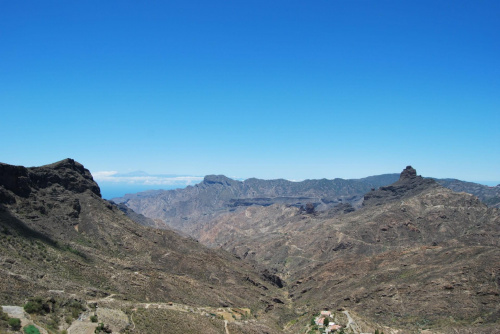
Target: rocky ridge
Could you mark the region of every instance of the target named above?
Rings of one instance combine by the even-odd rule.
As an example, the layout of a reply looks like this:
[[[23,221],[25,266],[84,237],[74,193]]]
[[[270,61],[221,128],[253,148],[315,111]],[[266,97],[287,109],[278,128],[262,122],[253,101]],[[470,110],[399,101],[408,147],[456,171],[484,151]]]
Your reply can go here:
[[[434,187],[438,187],[437,182],[432,179],[425,179],[421,176],[418,176],[415,169],[408,165],[402,172],[398,181],[388,186],[383,186],[378,189],[365,194],[363,204],[363,206],[381,205],[391,201],[400,200],[404,198],[408,198],[416,195],[424,191]]]
[[[200,184],[183,189],[147,191],[135,194],[129,194],[112,200],[154,220],[157,227],[162,228],[170,228],[196,237],[196,231],[200,229],[211,220],[222,214],[230,212],[241,211],[250,206],[267,206],[278,204],[293,206],[298,208],[313,205],[315,211],[327,211],[341,204],[349,204],[355,209],[367,204],[362,201],[382,203],[392,197],[396,198],[401,194],[410,194],[406,188],[412,187],[412,183],[419,184],[422,178],[409,169],[397,184],[400,174],[386,174],[351,180],[337,179],[306,180],[301,182],[293,182],[281,179],[275,180],[264,180],[253,178],[242,181],[236,181],[222,175],[207,175]],[[431,184],[433,180],[437,183],[455,191],[473,194],[490,207],[498,207],[500,203],[500,187],[490,187],[473,183],[450,179],[437,179],[425,178],[424,185]],[[375,190],[387,186],[392,187],[390,192],[379,192]]]
[[[239,210],[253,205],[264,206],[275,204],[282,204],[297,207],[305,206],[309,203],[313,204],[316,210],[327,210],[341,203],[348,203],[355,207],[360,207],[364,194],[374,188],[389,184],[397,180],[398,174],[388,174],[368,178],[352,180],[335,179],[307,180],[300,182],[294,182],[281,179],[275,180],[262,180],[253,178],[242,181],[233,180],[222,175],[207,175],[200,184],[182,189],[149,191],[136,194],[129,194],[121,198],[114,198],[113,202],[122,203],[133,210],[155,220],[161,220],[170,227],[184,232],[191,235],[193,229],[198,229],[199,225],[221,214]]]
[[[282,294],[272,278],[222,250],[212,250],[189,238],[182,237],[170,230],[158,230],[142,226],[132,221],[117,207],[101,198],[99,189],[88,170],[70,158],[57,163],[40,167],[28,168],[0,163],[0,305],[22,305],[29,299],[37,296],[49,301],[62,295],[84,301],[105,299],[112,296],[117,305],[131,305],[142,302],[171,302],[202,307],[238,307],[251,309],[252,314],[263,317],[260,325],[273,332],[265,323],[275,326],[288,311],[281,305],[275,306],[273,314],[264,312]]]
[[[469,193],[479,198],[482,202],[491,207],[500,208],[500,185],[493,187],[483,185],[471,182],[467,182],[455,179],[435,179],[439,184],[443,186],[456,192],[464,192]]]

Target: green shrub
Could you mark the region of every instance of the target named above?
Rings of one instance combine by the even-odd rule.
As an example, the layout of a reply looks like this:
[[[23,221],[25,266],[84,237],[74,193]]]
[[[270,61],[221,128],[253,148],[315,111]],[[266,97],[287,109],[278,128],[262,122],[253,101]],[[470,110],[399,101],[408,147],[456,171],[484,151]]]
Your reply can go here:
[[[42,313],[43,310],[41,301],[36,300],[34,301],[29,301],[24,305],[24,309],[26,312],[31,314],[36,313]]]
[[[102,331],[100,330],[104,330],[104,326],[105,327],[103,323],[100,323],[96,328],[94,333],[98,334]]]
[[[91,322],[96,323],[97,323],[98,319],[99,318],[95,315],[94,315],[90,316],[90,318]]]
[[[55,330],[58,329],[59,325],[59,318],[56,314],[52,314],[48,320],[47,323],[48,327]]]
[[[21,322],[19,318],[9,318],[8,323],[11,328],[16,331],[20,329],[21,327]]]
[[[73,300],[69,305],[68,307],[71,312],[72,317],[76,320],[79,316],[81,312],[86,310],[85,306],[79,301],[75,300]]]
[[[24,326],[23,330],[25,334],[40,334],[40,332],[34,325],[30,325],[25,327]]]

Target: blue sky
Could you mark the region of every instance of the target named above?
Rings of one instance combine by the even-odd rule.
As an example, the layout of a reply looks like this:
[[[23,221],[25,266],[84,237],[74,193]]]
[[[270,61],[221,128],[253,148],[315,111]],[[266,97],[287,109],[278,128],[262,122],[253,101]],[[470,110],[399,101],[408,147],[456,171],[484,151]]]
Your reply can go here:
[[[0,109],[2,122],[0,162],[34,167],[70,157],[82,163],[94,173],[144,171],[153,174],[205,175],[220,174],[241,178],[354,178],[377,174],[398,172],[411,163],[423,176],[452,177],[472,181],[500,181],[500,1],[182,1],[0,1]]]

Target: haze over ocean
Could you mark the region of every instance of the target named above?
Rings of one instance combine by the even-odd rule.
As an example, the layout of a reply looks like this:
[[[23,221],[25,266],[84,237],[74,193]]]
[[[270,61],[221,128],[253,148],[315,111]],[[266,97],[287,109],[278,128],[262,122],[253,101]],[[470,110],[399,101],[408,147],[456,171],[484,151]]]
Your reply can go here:
[[[108,1],[61,2],[3,1],[0,5],[0,109],[2,122],[0,162],[36,167],[69,157],[83,163],[95,176],[143,170],[154,175],[166,173],[184,175],[224,174],[230,177],[284,178],[294,180],[318,178],[356,178],[385,173],[395,173],[411,163],[423,176],[454,178],[492,184],[500,183],[500,33],[500,1],[263,1],[233,2],[216,0],[160,2]]]

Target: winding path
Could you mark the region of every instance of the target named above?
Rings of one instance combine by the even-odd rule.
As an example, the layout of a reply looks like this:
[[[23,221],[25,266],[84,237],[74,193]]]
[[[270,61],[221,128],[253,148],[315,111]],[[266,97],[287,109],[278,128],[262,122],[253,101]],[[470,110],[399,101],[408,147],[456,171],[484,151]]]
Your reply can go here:
[[[353,330],[354,333],[360,333],[360,331],[357,325],[350,315],[348,311],[346,310],[342,311],[342,313],[343,313],[347,316],[348,320],[348,322],[346,326],[346,328],[349,327]]]

